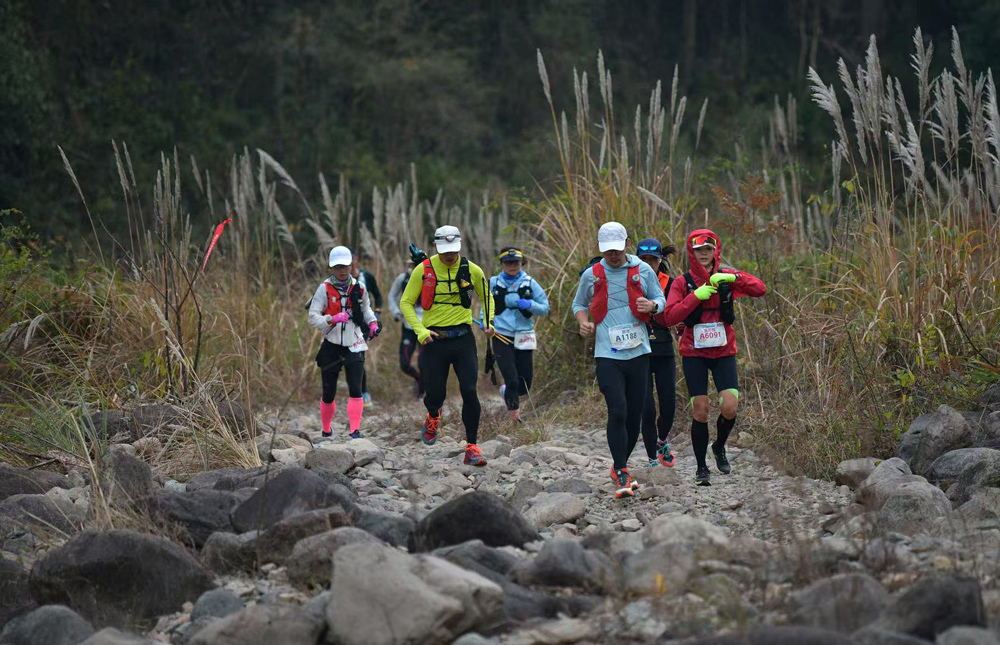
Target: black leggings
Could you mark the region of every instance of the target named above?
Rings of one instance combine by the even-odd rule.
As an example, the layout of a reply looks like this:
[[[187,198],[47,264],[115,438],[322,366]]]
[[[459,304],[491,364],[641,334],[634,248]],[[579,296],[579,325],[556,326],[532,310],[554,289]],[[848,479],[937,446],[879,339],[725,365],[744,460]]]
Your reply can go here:
[[[419,344],[416,333],[412,330],[402,326],[401,333],[401,338],[399,348],[399,364],[401,371],[416,380],[422,392],[423,389],[420,371],[412,366],[412,357],[419,347]]]
[[[475,444],[477,440],[481,409],[477,394],[478,366],[477,348],[474,336],[470,332],[456,338],[439,337],[423,347],[420,360],[426,392],[424,399],[425,406],[430,416],[437,416],[446,398],[449,367],[453,367],[459,382],[460,391],[463,399],[462,418],[466,433],[466,442]]]
[[[338,382],[341,369],[346,369],[346,374],[350,398],[360,398],[363,392],[362,385],[365,363],[365,352],[352,353],[347,347],[333,344],[324,339],[316,358],[317,365],[321,370],[322,386],[323,390],[322,399],[323,403],[331,403],[335,400]]]
[[[647,455],[651,460],[656,458],[657,440],[666,440],[672,428],[675,416],[676,404],[676,361],[673,355],[667,356],[650,356],[649,362],[651,375],[647,389],[647,395],[642,417],[642,436]],[[659,405],[660,414],[657,418],[657,401]],[[654,398],[654,381],[656,393]]]
[[[608,411],[607,438],[615,469],[626,468],[628,458],[637,443],[640,431],[641,419],[647,392],[649,373],[649,359],[647,354],[627,360],[620,360],[600,357],[596,359],[596,374],[600,389],[604,395]]]
[[[494,338],[492,344],[495,360],[500,369],[506,387],[504,396],[506,408],[510,410],[519,410],[519,397],[529,393],[533,380],[533,350],[516,350],[512,345]]]

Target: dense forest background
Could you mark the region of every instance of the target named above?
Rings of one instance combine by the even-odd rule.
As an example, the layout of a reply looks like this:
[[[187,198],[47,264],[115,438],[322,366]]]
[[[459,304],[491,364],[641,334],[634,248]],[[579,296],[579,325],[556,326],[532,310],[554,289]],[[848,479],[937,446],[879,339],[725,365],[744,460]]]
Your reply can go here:
[[[306,193],[317,194],[317,174],[342,175],[366,197],[372,185],[405,179],[415,163],[423,192],[493,189],[528,194],[559,171],[550,114],[537,77],[536,48],[545,55],[557,103],[572,103],[572,68],[592,71],[599,48],[614,75],[616,104],[623,110],[646,102],[658,78],[668,84],[679,65],[682,89],[696,105],[709,97],[709,113],[699,155],[702,175],[732,156],[737,143],[750,150],[766,132],[775,97],[796,96],[801,104],[799,133],[805,180],[817,181],[828,158],[832,129],[824,114],[807,102],[806,70],[812,65],[825,78],[835,78],[834,62],[842,56],[851,68],[862,61],[870,33],[876,35],[885,68],[905,75],[916,26],[945,52],[951,26],[958,27],[969,69],[982,72],[999,54],[1000,3],[977,0],[672,0],[641,2],[594,0],[382,0],[343,2],[288,0],[147,0],[0,0],[0,209],[17,208],[45,237],[66,236],[90,227],[55,146],[63,146],[94,210],[112,230],[118,218],[112,205],[119,196],[111,140],[127,143],[140,182],[150,186],[162,152],[177,149],[181,161],[192,156],[221,179],[242,147],[265,149],[283,164]]]

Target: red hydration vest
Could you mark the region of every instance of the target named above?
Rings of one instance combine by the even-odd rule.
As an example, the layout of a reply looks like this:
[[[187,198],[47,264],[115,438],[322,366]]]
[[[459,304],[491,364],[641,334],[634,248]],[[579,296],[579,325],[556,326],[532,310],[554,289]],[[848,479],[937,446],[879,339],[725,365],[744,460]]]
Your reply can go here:
[[[599,262],[592,266],[594,281],[594,292],[590,308],[590,314],[595,323],[600,324],[608,313],[608,290],[606,274],[603,265]],[[644,296],[640,274],[640,265],[627,268],[627,290],[629,301],[629,307],[634,317],[643,322],[650,322],[651,314],[640,313],[637,308],[637,299]]]
[[[341,300],[341,295],[338,291],[335,286],[328,282],[325,283],[327,295],[327,306],[322,315],[334,315],[338,314],[342,311]],[[345,295],[349,295],[354,287],[353,283]]]
[[[421,308],[426,311],[430,309],[433,305],[436,290],[437,280],[436,274],[432,266],[431,260],[429,258],[423,261],[423,281],[421,293]]]

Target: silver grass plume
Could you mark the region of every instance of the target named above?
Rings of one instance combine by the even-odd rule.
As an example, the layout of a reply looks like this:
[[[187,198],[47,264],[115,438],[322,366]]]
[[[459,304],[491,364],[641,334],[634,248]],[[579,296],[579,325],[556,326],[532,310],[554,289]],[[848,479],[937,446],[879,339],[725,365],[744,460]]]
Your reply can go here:
[[[696,137],[695,152],[697,152],[699,146],[708,105],[708,98],[706,97],[703,102],[699,115],[696,132]]]
[[[537,51],[537,61],[539,73],[542,83],[544,93],[549,104],[552,105],[552,99],[549,80],[546,69],[543,56],[539,48]]]
[[[929,72],[933,54],[933,44],[929,43],[925,46],[920,27],[915,30],[913,39],[915,51],[911,58],[911,65],[918,77],[919,89],[918,120],[922,121],[926,116],[930,100],[930,89]]]
[[[853,79],[843,59],[838,59],[838,72],[845,90],[851,103],[852,115],[855,125],[857,140],[861,159],[863,164],[867,165],[867,151],[863,112],[860,103],[859,91],[855,88]]]

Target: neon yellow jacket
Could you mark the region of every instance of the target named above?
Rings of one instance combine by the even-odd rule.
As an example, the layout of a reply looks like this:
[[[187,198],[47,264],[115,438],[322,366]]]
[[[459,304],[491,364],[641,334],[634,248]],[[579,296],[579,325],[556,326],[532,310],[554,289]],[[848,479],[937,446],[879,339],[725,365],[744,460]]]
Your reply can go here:
[[[416,334],[419,342],[423,343],[430,335],[429,327],[445,327],[472,323],[472,311],[461,306],[459,292],[455,281],[460,262],[448,267],[435,254],[430,258],[432,267],[437,277],[434,305],[428,310],[423,310],[422,319],[417,316],[414,305],[420,302],[423,285],[423,264],[418,264],[412,272],[400,300],[399,306],[407,322]],[[489,320],[484,322],[488,327],[492,327],[495,309],[492,295],[489,291],[487,279],[481,268],[470,261],[469,268],[472,284],[481,302],[489,304]]]

